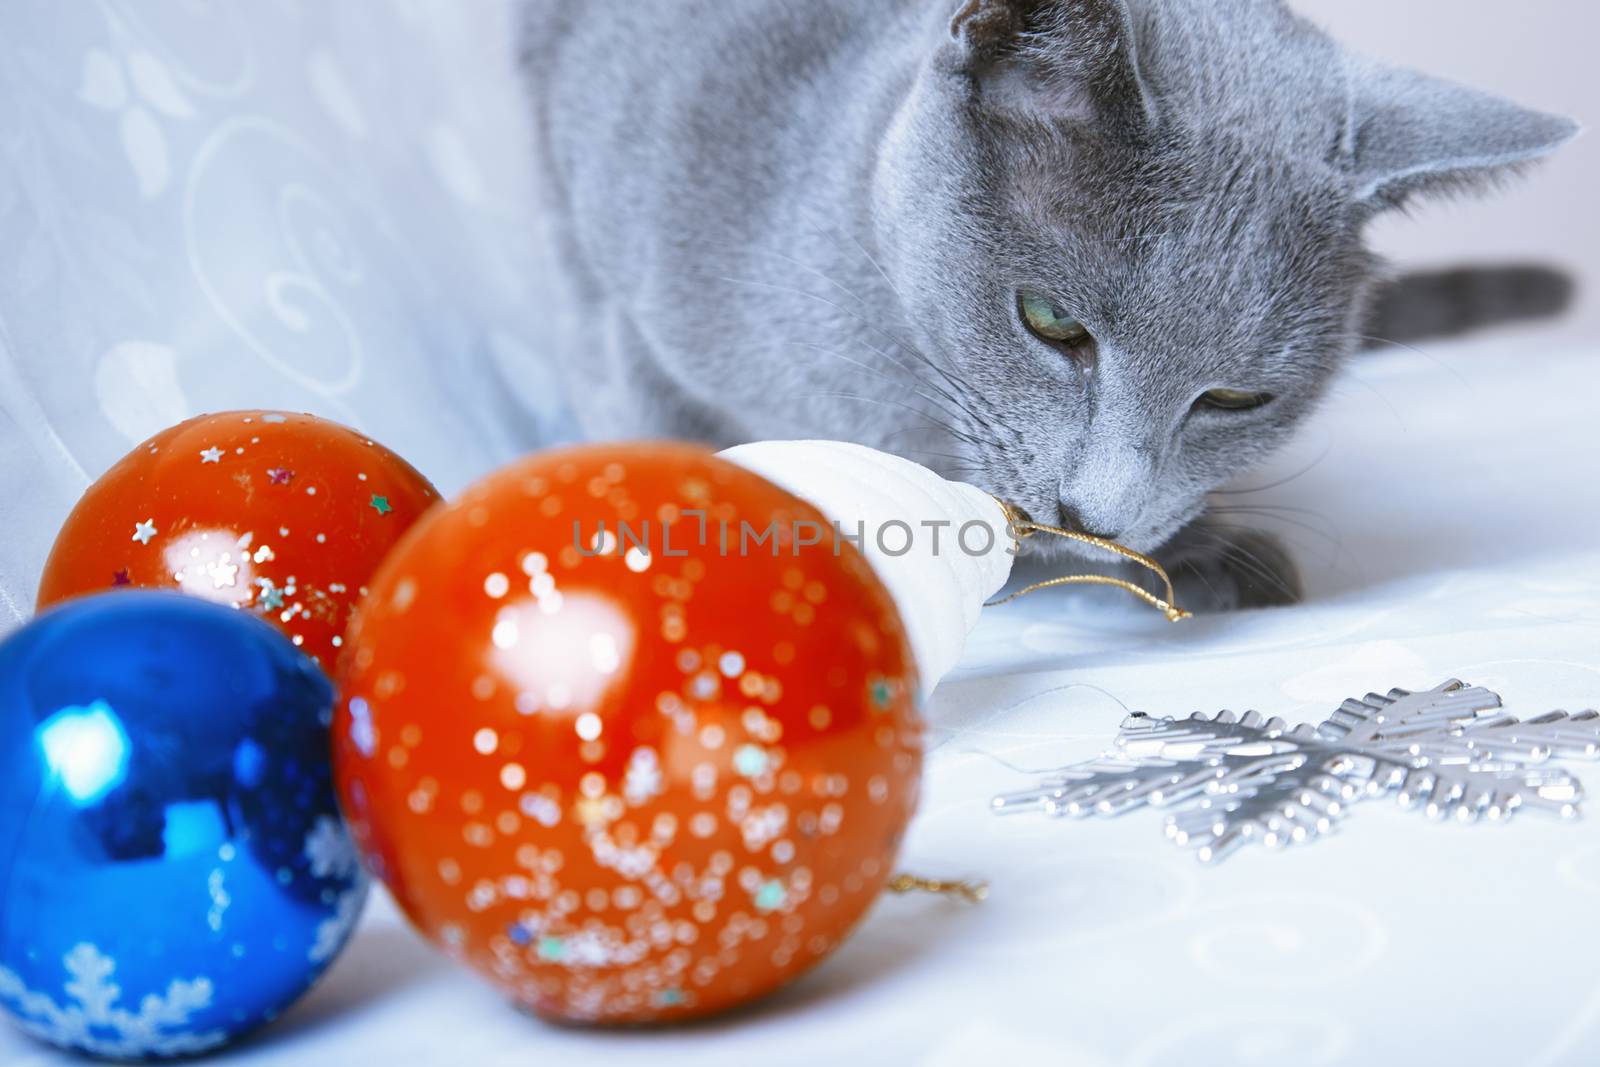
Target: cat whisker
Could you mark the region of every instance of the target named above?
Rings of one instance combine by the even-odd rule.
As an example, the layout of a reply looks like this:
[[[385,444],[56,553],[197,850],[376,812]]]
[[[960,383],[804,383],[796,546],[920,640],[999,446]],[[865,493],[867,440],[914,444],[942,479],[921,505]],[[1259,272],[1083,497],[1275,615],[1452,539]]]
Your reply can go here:
[[[752,279],[742,279],[723,276],[715,276],[717,280],[730,284],[763,288],[804,297],[821,303],[849,317],[938,372],[948,381],[955,385],[955,380],[923,353],[902,341],[862,315],[818,294],[791,286]],[[948,399],[962,408],[968,416],[977,420],[976,416],[965,403],[938,384],[927,382],[897,360],[874,346],[868,345],[873,351],[894,363],[908,374],[945,393]]]
[[[904,383],[876,368],[827,347],[815,343],[794,341],[784,343],[782,347],[802,348],[830,356],[856,367],[885,381],[904,387]],[[935,397],[912,387],[910,391],[928,402],[936,408],[953,418],[972,418],[971,413],[965,410],[952,410],[945,406]]]
[[[1354,383],[1367,390],[1381,402],[1387,408],[1394,417],[1396,424],[1400,426],[1402,430],[1406,429],[1405,419],[1401,410],[1380,390],[1373,384],[1362,379],[1352,371],[1340,376],[1334,383],[1336,389],[1347,383]]]
[[[1329,539],[1323,544],[1308,543],[1303,539],[1285,534],[1281,535],[1283,542],[1303,556],[1312,558],[1335,567],[1342,552],[1342,539]],[[1212,521],[1207,524],[1213,531],[1226,531],[1244,533],[1258,532],[1258,527],[1234,525],[1229,523]]]
[[[795,258],[773,250],[761,248],[754,248],[728,243],[717,243],[707,242],[707,244],[719,244],[734,252],[745,254],[756,253],[793,266],[822,281],[862,306],[864,310],[871,310],[861,296],[823,271]],[[799,290],[790,291],[803,292]]]
[[[949,456],[955,456],[955,453],[942,453],[913,447],[896,449],[898,453],[906,455]],[[921,432],[919,428],[911,427],[902,427],[890,432],[885,440],[890,441],[916,434]],[[982,456],[989,443],[978,440],[973,442],[975,452]],[[957,457],[975,463],[975,457],[971,455]]]
[[[1319,455],[1304,467],[1280,479],[1261,486],[1247,488],[1226,490],[1214,490],[1210,496],[1242,496],[1260,493],[1286,486],[1306,475],[1326,461],[1332,450],[1331,442]]]
[[[1471,391],[1472,385],[1462,373],[1436,356],[1415,345],[1377,336],[1356,334],[1355,339],[1372,343],[1388,345],[1414,354],[1428,361],[1456,379],[1464,389]]]
[[[987,472],[980,466],[972,462],[970,458],[951,453],[936,452],[913,448],[904,450],[904,454],[921,462],[945,475],[958,474],[964,477],[980,476]]]
[[[876,398],[847,393],[810,393],[799,395],[803,399],[832,399],[871,404],[878,406],[899,408],[927,421],[932,425],[959,439],[979,447],[983,447],[981,440],[947,423],[912,405],[882,398]]]
[[[850,234],[849,238],[856,248],[884,281],[903,307],[909,303],[902,291],[898,288],[881,263],[855,234]],[[951,381],[957,388],[964,389],[960,382],[952,378],[946,370],[930,359],[915,346],[905,346],[912,351],[928,365]],[[1020,433],[985,401],[988,420],[999,425],[1014,435],[1020,437]]]
[[[770,249],[749,247],[726,242],[704,241],[708,247],[721,248],[733,253],[743,255],[753,254],[778,261],[798,269],[828,285],[858,305],[863,313],[870,313],[874,310],[861,295],[820,269],[783,253]],[[720,280],[736,284],[757,285],[813,299],[822,299],[816,294],[803,289],[762,280],[720,277]],[[901,339],[884,331],[880,325],[855,312],[824,300],[828,305],[854,318],[883,336],[898,347],[909,348]],[[934,367],[943,374],[943,368]]]
[[[1253,552],[1217,531],[1224,530],[1244,530],[1248,528],[1214,524],[1211,529],[1201,526],[1194,528],[1191,532],[1210,539],[1221,548],[1221,555],[1260,581],[1273,587],[1286,595],[1292,595],[1294,591],[1269,565]],[[1194,573],[1201,574],[1197,568]]]
[[[1157,232],[1145,232],[1118,238],[1102,238],[1102,243],[1110,245],[1124,245],[1137,243],[1158,241],[1172,236],[1175,231],[1168,230]]]
[[[849,234],[851,241],[862,254],[867,261],[883,279],[893,293],[901,300],[902,304],[906,303],[905,297],[895,284],[877,258],[873,256],[862,241],[855,234]]]
[[[982,423],[983,419],[975,413],[963,399],[942,386],[938,382],[926,380],[890,354],[865,341],[859,342],[870,351],[897,367],[909,378],[934,390],[957,409],[953,414],[976,423]],[[882,375],[888,380],[896,380],[887,375]]]
[[[1279,522],[1302,530],[1327,542],[1335,548],[1342,547],[1343,539],[1336,526],[1323,514],[1305,509],[1262,506],[1214,506],[1207,509],[1207,516],[1241,515]],[[1322,526],[1286,517],[1286,513],[1296,513],[1320,519],[1326,524]]]
[[[1200,568],[1194,567],[1186,568],[1168,566],[1169,572],[1176,575],[1183,573],[1191,574],[1204,585],[1209,595],[1214,598],[1219,594],[1216,587]]]
[[[930,358],[917,347],[863,319],[864,323],[876,329],[892,342],[945,379],[954,389],[965,389],[964,385],[945,368]],[[761,250],[765,254],[793,264],[821,279],[852,298],[868,313],[873,310],[862,297],[821,270],[776,252]],[[856,235],[850,233],[849,239],[904,307],[908,302],[904,294],[896,285],[878,259],[874,257]]]
[[[953,460],[970,465],[971,457],[966,455],[921,449],[909,449],[908,454],[923,456],[932,458]]]

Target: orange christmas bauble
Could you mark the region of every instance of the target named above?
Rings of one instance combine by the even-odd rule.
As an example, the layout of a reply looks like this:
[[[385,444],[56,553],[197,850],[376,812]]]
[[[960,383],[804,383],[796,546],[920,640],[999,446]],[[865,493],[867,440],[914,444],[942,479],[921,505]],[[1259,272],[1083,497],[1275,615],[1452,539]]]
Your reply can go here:
[[[412,523],[439,498],[431,484],[400,457],[353,430],[310,415],[262,411],[243,411],[201,416],[164,431],[134,449],[91,486],[65,522],[45,566],[38,597],[39,609],[70,597],[122,587],[169,588],[257,613],[280,627],[305,652],[332,670],[351,615],[378,564]]]
[[[335,770],[358,844],[422,932],[538,1013],[565,1020],[623,1023],[705,1016],[769,992],[831,953],[882,889],[918,795],[922,748],[915,665],[891,597],[853,544],[835,541],[821,513],[756,475],[689,445],[587,447],[536,456],[495,474],[422,520],[381,569],[353,627],[335,730]]]

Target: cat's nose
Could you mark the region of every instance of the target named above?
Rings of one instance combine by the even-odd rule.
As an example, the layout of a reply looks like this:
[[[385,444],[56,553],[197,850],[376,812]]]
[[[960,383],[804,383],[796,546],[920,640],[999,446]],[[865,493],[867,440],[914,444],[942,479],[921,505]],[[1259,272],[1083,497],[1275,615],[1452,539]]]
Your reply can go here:
[[[1137,528],[1153,489],[1154,463],[1150,453],[1129,444],[1101,439],[1075,459],[1064,473],[1058,491],[1059,512],[1067,528],[1108,540],[1119,540]]]
[[[1104,540],[1115,541],[1121,536],[1121,529],[1098,529],[1074,508],[1065,501],[1058,506],[1060,525],[1066,529]]]

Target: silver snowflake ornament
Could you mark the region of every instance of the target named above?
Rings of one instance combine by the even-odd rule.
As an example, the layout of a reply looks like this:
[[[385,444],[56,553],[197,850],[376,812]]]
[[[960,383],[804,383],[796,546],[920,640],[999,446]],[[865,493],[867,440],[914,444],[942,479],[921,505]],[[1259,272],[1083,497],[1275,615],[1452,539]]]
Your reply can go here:
[[[1330,832],[1356,802],[1388,795],[1435,818],[1504,820],[1522,807],[1575,818],[1582,793],[1581,783],[1551,760],[1600,758],[1600,714],[1555,712],[1522,722],[1503,711],[1500,697],[1485,689],[1454,680],[1420,694],[1399,689],[1346,702],[1325,723],[1293,725],[1255,713],[1196,714],[1185,720],[1134,715],[1124,722],[1113,753],[1054,773],[1032,789],[995,798],[997,813],[1039,811],[1058,816],[1118,815],[1142,807],[1167,809],[1166,832],[1178,844],[1195,848],[1202,862],[1215,862],[1252,841],[1274,848],[1307,841]]]

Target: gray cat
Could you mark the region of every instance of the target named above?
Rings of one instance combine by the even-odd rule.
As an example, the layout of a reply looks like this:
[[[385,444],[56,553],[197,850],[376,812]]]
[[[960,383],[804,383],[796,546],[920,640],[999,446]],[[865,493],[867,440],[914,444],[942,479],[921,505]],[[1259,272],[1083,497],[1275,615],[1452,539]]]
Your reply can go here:
[[[539,290],[587,432],[607,438],[665,436],[728,444],[753,439],[825,436],[897,451],[1016,503],[1034,516],[1157,551],[1221,608],[1293,600],[1300,586],[1287,555],[1266,535],[1206,521],[1207,494],[1270,454],[1312,410],[1338,366],[1359,344],[1380,269],[1362,239],[1368,221],[1419,196],[1474,189],[1553,150],[1577,131],[1573,122],[1349,53],[1277,0],[536,0],[528,6],[524,42],[557,278]]]

